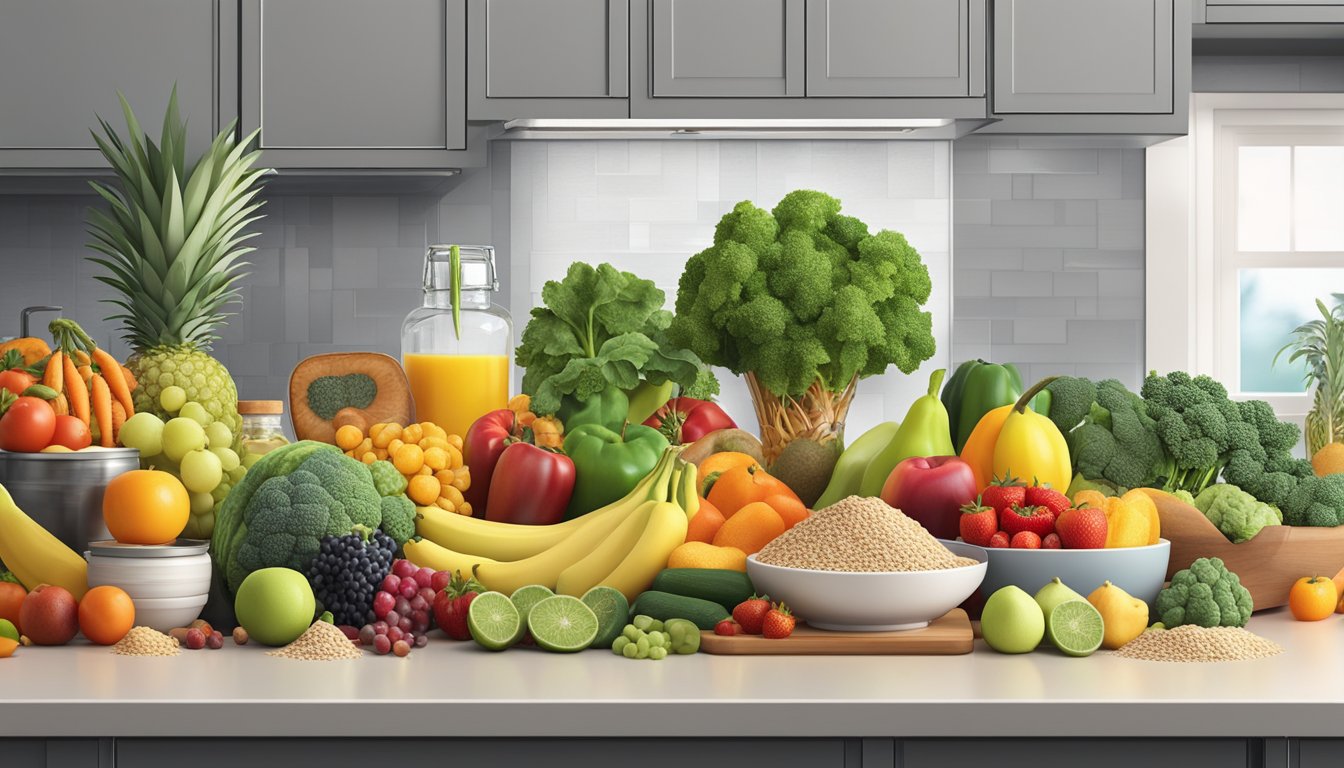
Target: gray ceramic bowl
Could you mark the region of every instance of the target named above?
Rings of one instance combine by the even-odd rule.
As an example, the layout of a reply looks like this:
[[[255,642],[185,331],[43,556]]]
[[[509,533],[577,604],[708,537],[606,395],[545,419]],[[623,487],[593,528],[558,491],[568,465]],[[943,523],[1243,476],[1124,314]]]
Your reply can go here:
[[[1015,585],[1032,595],[1056,576],[1076,592],[1086,596],[1106,581],[1120,587],[1132,596],[1144,600],[1151,607],[1164,582],[1170,553],[1170,542],[1162,538],[1158,544],[1139,547],[1104,549],[1047,550],[988,548],[988,568],[980,591],[985,598],[1004,586]]]
[[[947,570],[902,572],[843,572],[790,568],[760,563],[754,554],[747,558],[747,571],[757,592],[785,602],[808,625],[821,629],[848,631],[879,631],[917,629],[942,616],[975,592],[985,575],[986,550],[963,542],[941,541],[954,554],[978,560],[976,564]]]

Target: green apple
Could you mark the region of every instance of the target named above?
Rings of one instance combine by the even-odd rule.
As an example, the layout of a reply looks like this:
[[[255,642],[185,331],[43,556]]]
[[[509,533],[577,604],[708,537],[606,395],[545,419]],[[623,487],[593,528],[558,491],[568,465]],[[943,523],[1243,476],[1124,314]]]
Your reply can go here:
[[[254,571],[243,580],[235,598],[235,612],[238,620],[250,637],[265,645],[282,646],[294,641],[311,625],[316,612],[316,602],[312,589],[304,575],[288,568],[273,567]]]
[[[0,637],[10,639],[16,641],[20,641],[20,635],[17,629],[13,623],[6,619],[0,618]]]
[[[1010,585],[997,590],[988,599],[982,612],[981,622],[983,638],[992,649],[1002,653],[1026,653],[1035,649],[1044,637],[1045,629],[1044,613],[1032,596],[1018,587]]]

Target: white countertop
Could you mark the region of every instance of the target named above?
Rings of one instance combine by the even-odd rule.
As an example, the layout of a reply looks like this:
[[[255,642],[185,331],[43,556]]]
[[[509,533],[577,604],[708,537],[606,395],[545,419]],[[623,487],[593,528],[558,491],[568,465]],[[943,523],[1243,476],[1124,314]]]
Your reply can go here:
[[[744,657],[700,655],[634,662],[600,650],[564,656],[527,648],[494,653],[438,638],[406,659],[373,656],[348,662],[302,662],[269,657],[259,645],[184,652],[173,658],[120,657],[101,647],[21,648],[13,659],[0,660],[0,737],[19,736],[882,736],[1337,736],[1344,721],[1344,615],[1316,623],[1298,623],[1282,610],[1254,617],[1249,629],[1283,644],[1288,651],[1276,658],[1220,664],[1188,664],[1135,661],[1100,652],[1087,659],[1068,658],[1049,650],[1016,657],[995,654],[978,641],[974,654],[948,657]]]

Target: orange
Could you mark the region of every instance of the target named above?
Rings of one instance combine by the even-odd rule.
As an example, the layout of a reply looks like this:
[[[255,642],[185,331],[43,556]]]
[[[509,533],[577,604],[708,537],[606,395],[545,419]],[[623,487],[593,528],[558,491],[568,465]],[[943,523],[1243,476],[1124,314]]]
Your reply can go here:
[[[672,551],[668,561],[668,568],[691,568],[732,570],[746,572],[746,553],[734,547],[722,547],[696,541],[682,544]]]
[[[135,611],[133,601],[127,593],[118,587],[105,585],[90,589],[79,603],[78,610],[78,619],[80,630],[91,642],[101,645],[112,645],[121,640],[134,625]]]
[[[1105,509],[1107,497],[1099,491],[1089,489],[1077,492],[1072,500],[1075,507],[1091,506],[1101,509]]]
[[[783,482],[771,476],[758,465],[742,466],[729,469],[719,475],[706,498],[727,518],[730,518],[740,509],[750,503],[762,501],[769,497],[777,495],[796,496]]]
[[[1292,586],[1289,596],[1289,607],[1294,618],[1300,621],[1315,621],[1325,619],[1334,613],[1339,600],[1338,590],[1331,579],[1321,576],[1301,577]]]
[[[707,544],[712,542],[714,536],[723,524],[725,519],[721,512],[708,501],[701,499],[697,514],[690,520],[685,541],[690,542],[702,542]]]
[[[28,592],[20,585],[9,582],[0,582],[0,618],[7,619],[21,630],[19,619],[20,609]]]
[[[732,517],[728,518],[713,539],[713,545],[720,547],[736,547],[748,555],[756,553],[767,544],[786,530],[785,524],[778,512],[764,502],[753,502],[741,508]]]
[[[711,474],[716,473],[720,474],[736,467],[750,467],[758,463],[755,458],[747,454],[739,452],[720,452],[712,454],[701,461],[698,467],[698,480],[702,495],[707,480]]]
[[[1337,473],[1344,473],[1344,443],[1333,442],[1325,445],[1311,457],[1314,474],[1320,477]]]
[[[149,545],[171,543],[183,532],[190,515],[190,503],[187,491],[179,480],[168,472],[149,470],[132,470],[116,477],[107,485],[103,500],[103,517],[108,530],[119,543]]]
[[[791,528],[809,516],[810,512],[805,504],[795,495],[791,494],[778,494],[767,497],[764,502],[772,507],[782,518],[787,528]]]
[[[415,503],[422,506],[434,504],[435,500],[439,498],[442,491],[442,487],[440,481],[430,474],[420,474],[412,477],[409,482],[406,493],[409,498]]]
[[[14,652],[19,646],[19,642],[6,637],[0,637],[0,658],[8,658],[12,656]]]

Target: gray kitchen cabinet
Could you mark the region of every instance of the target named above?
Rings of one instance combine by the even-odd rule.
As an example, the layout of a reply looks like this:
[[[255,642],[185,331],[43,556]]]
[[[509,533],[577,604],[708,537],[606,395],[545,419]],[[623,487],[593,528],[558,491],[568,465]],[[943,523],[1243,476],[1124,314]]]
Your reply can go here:
[[[1211,25],[1226,24],[1335,24],[1344,23],[1344,3],[1339,0],[1206,0],[1197,0],[1204,15],[1199,20]],[[1265,30],[1267,39],[1278,37],[1280,33],[1276,30]],[[1288,31],[1282,36],[1291,38],[1300,34],[1295,31]]]
[[[156,137],[173,84],[177,84],[180,110],[189,121],[189,153],[207,149],[212,135],[237,116],[237,0],[45,0],[41,2],[9,2],[0,4],[0,171],[101,168],[106,166],[90,133],[100,115],[122,133],[126,130],[116,92],[123,92],[145,128]]]
[[[618,118],[628,116],[629,68],[629,0],[467,0],[468,99],[470,120],[505,120],[519,118]]]
[[[900,755],[895,764],[904,768],[978,768],[989,764],[999,768],[1065,768],[1081,764],[1094,768],[1128,768],[1137,764],[1150,768],[1185,768],[1198,765],[1202,768],[1241,768],[1259,763],[1249,761],[1261,746],[1254,739],[1103,739],[1029,738],[989,739],[916,739],[897,742]]]
[[[805,0],[737,0],[729,4],[714,0],[653,0],[651,34],[653,97],[803,97],[805,61]]]
[[[465,80],[465,0],[273,0],[243,0],[241,38],[241,124],[246,133],[259,127],[265,164],[282,169],[440,169],[462,165],[467,146]]]
[[[870,97],[971,96],[971,68],[977,64],[983,69],[983,58],[971,61],[970,0],[807,0],[807,97]],[[983,52],[983,40],[975,43]]]
[[[113,739],[79,738],[61,739],[23,738],[19,739],[0,739],[0,762],[7,768],[111,768],[115,765]]]

